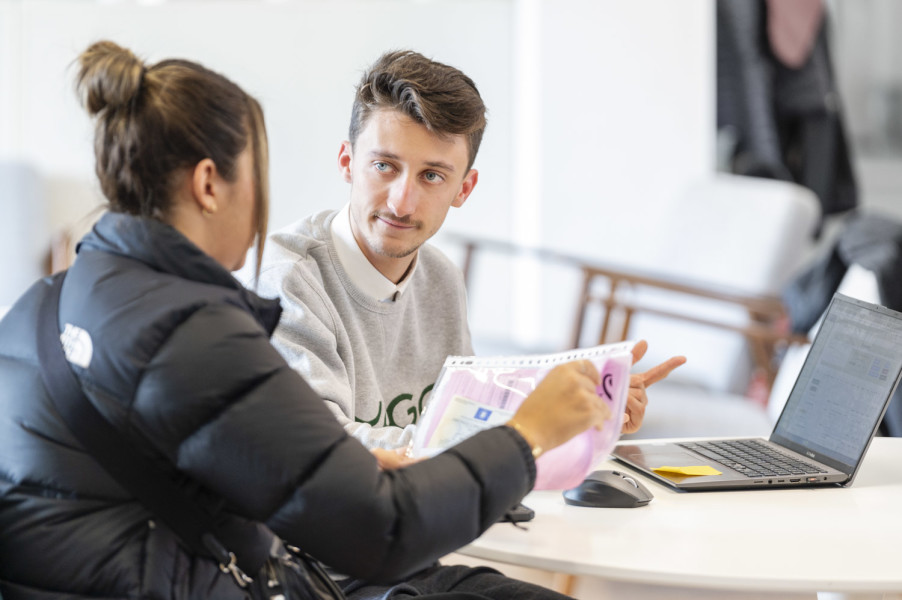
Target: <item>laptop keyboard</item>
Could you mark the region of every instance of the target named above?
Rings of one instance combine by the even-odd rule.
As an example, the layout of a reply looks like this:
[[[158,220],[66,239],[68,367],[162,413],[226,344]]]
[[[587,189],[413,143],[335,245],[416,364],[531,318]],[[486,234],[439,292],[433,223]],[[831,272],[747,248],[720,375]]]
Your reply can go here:
[[[792,458],[776,450],[759,440],[728,440],[685,443],[677,444],[683,447],[724,465],[749,477],[802,475],[827,472],[804,461]]]

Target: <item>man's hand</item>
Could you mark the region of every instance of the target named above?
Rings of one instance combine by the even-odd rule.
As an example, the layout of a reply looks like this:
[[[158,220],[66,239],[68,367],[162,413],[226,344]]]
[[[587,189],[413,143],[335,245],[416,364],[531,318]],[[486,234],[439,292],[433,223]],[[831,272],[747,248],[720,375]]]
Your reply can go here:
[[[682,356],[675,356],[656,366],[642,373],[632,374],[622,429],[622,433],[626,434],[638,431],[642,423],[648,402],[646,391],[647,387],[667,377],[673,370],[686,362],[686,358]],[[644,339],[635,344],[632,350],[634,365],[646,354],[648,344]]]

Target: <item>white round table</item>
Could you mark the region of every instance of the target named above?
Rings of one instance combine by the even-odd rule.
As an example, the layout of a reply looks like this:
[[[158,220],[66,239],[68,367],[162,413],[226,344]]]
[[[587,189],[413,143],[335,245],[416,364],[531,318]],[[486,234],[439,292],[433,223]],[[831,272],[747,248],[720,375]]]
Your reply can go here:
[[[634,509],[584,508],[566,505],[559,491],[532,492],[523,502],[537,511],[526,532],[507,524],[497,524],[459,553],[479,558],[576,575],[587,575],[616,581],[741,591],[793,592],[902,593],[902,438],[878,438],[873,441],[855,482],[849,488],[833,488],[682,493],[642,478],[655,497],[648,506]],[[607,462],[599,467],[630,471],[617,463]]]

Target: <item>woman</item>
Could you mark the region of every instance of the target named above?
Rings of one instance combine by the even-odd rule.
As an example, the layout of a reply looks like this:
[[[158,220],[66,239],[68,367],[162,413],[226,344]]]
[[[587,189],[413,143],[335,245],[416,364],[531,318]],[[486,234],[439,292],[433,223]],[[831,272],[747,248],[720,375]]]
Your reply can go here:
[[[96,171],[110,208],[83,241],[62,288],[58,318],[69,362],[90,402],[143,453],[156,458],[190,482],[198,498],[213,499],[231,530],[249,532],[257,520],[341,573],[370,582],[433,581],[437,591],[485,591],[486,597],[560,597],[487,570],[431,566],[439,557],[474,539],[531,489],[535,475],[534,456],[601,422],[609,413],[595,393],[598,375],[588,362],[565,365],[550,373],[507,425],[482,432],[436,458],[396,470],[380,469],[375,457],[345,433],[323,403],[268,343],[280,313],[279,305],[245,290],[228,272],[241,266],[254,239],[262,248],[267,220],[267,144],[261,106],[229,80],[194,63],[172,59],[147,67],[130,52],[109,42],[98,42],[81,54],[77,88],[96,124]],[[0,323],[0,591],[4,598],[242,598],[243,591],[211,558],[190,552],[80,446],[59,417],[40,380],[35,330],[50,279],[36,283]],[[380,592],[355,583],[352,598],[371,597]]]

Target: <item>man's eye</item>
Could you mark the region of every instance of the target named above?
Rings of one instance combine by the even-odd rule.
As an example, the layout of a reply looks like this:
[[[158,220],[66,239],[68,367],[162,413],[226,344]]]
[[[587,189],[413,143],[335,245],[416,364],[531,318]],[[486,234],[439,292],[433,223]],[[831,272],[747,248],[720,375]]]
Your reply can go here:
[[[375,169],[381,172],[385,172],[389,170],[391,166],[387,164],[389,163],[381,162],[375,162],[374,165]]]
[[[428,172],[424,174],[425,179],[429,182],[434,182],[432,183],[443,181],[443,177],[439,174],[435,172]]]

